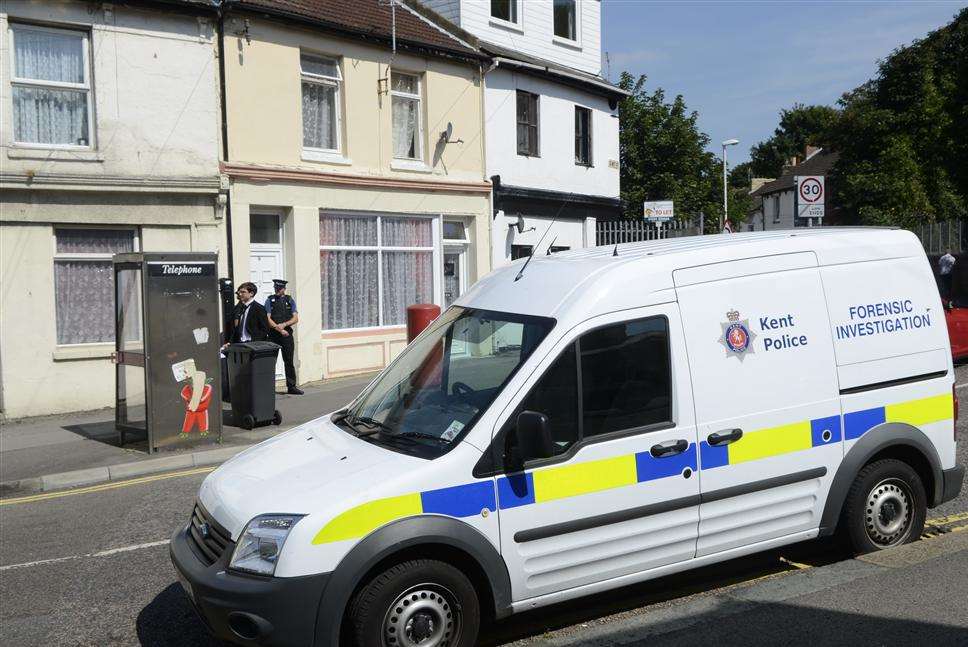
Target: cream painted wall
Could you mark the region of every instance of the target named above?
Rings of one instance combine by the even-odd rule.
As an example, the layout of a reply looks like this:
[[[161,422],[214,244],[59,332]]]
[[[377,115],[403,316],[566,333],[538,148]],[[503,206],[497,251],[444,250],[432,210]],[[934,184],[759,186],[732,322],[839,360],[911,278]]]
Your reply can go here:
[[[421,171],[392,169],[392,142],[390,96],[377,93],[378,80],[385,75],[391,52],[384,48],[250,17],[249,42],[233,35],[242,24],[226,26],[226,72],[230,158],[231,162],[392,177],[480,181],[485,178],[480,71],[479,66],[402,54],[396,57],[393,68],[422,75],[424,133],[423,150],[427,169]],[[344,164],[303,160],[300,51],[339,58],[343,77],[340,105]],[[439,135],[450,121],[453,125],[452,140],[463,139],[463,143],[439,144]]]
[[[284,253],[289,283],[289,292],[297,301],[300,317],[296,330],[296,367],[300,383],[331,377],[377,370],[391,361],[405,346],[405,331],[398,326],[351,333],[338,332],[322,333],[321,295],[319,253],[319,212],[325,210],[443,215],[462,218],[469,224],[472,249],[468,251],[473,260],[468,283],[473,283],[490,270],[489,195],[445,192],[388,190],[327,185],[297,184],[262,184],[236,181],[232,191],[233,234],[236,284],[249,280],[249,237],[248,214],[255,209],[278,209],[284,216],[285,237]]]
[[[26,145],[15,145],[11,119],[0,120],[0,139],[4,155],[3,172],[152,177],[216,177],[219,148],[219,105],[213,15],[200,21],[195,15],[126,6],[83,2],[33,2],[22,0],[4,0],[0,5],[0,109],[5,116],[12,112],[9,21],[39,21],[48,25],[83,30],[89,34],[93,96],[92,145],[89,151],[53,151]]]
[[[110,360],[113,344],[97,344],[57,346],[54,283],[54,225],[45,223],[3,223],[0,227],[0,312],[4,313],[0,338],[0,383],[3,389],[3,413],[7,419],[113,407],[115,386],[114,367]],[[210,251],[219,244],[219,227],[182,226],[144,226],[140,228],[141,249],[145,251]],[[11,313],[29,313],[29,316],[7,316]]]

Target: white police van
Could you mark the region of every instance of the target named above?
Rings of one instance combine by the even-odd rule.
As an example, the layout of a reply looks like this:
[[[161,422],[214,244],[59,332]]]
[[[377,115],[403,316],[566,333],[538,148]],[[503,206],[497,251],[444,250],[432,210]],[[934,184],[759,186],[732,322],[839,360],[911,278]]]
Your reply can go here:
[[[447,310],[348,406],[243,452],[206,477],[189,524],[174,534],[171,557],[197,609],[215,635],[240,644],[463,647],[474,644],[481,618],[502,616],[842,530],[859,553],[915,541],[924,526],[926,510],[958,495],[965,470],[955,462],[954,376],[942,305],[923,251],[916,237],[900,230],[817,230],[688,238],[573,251],[518,262],[490,274]]]

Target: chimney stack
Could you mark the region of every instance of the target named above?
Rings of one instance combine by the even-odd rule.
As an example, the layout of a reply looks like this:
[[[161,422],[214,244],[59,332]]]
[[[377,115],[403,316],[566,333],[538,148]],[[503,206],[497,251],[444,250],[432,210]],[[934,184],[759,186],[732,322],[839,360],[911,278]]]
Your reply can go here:
[[[805,159],[809,159],[822,150],[823,148],[807,144],[805,150]]]

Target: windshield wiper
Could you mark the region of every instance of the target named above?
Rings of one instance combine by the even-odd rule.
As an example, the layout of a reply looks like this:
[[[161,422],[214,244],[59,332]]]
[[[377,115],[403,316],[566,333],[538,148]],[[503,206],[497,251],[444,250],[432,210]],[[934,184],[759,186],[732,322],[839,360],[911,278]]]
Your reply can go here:
[[[406,432],[392,435],[396,437],[411,439],[423,439],[435,441],[446,446],[450,442],[438,436],[437,436],[423,432],[415,431],[408,431]]]

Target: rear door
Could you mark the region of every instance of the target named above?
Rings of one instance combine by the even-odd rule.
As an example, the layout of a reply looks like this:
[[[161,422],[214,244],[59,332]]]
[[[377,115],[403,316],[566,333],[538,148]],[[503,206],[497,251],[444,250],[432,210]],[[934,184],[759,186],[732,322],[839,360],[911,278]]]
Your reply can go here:
[[[557,449],[555,457],[527,461],[523,472],[497,475],[502,553],[511,576],[513,600],[517,601],[593,584],[694,558],[698,523],[699,484],[696,475],[698,447],[681,328],[675,303],[603,316],[581,324],[561,340],[510,404],[496,430],[494,445],[499,453],[520,410],[536,411],[547,415]]]
[[[702,556],[818,529],[827,491],[842,457],[841,414],[833,348],[825,300],[815,255],[808,252],[716,264],[679,270],[674,275],[683,321],[693,383],[700,448],[701,505],[697,556]]]

